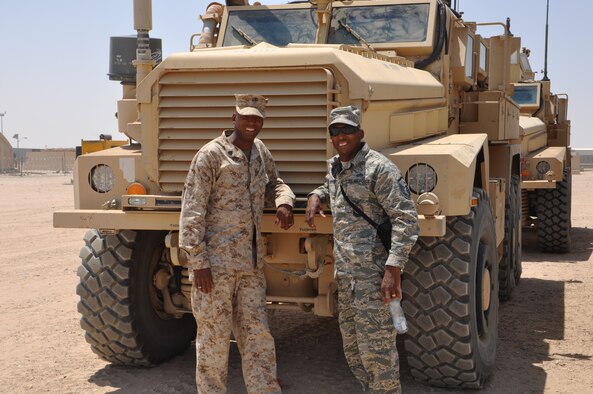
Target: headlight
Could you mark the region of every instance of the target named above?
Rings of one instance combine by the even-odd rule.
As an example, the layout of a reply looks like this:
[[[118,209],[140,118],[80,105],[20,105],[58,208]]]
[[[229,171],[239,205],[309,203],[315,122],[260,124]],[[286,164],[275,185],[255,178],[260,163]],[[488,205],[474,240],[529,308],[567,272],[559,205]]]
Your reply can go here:
[[[114,182],[114,174],[112,168],[107,165],[99,164],[91,169],[89,176],[89,182],[91,186],[96,192],[103,193],[109,192],[113,188]]]
[[[420,194],[430,192],[435,188],[437,181],[437,175],[434,169],[429,165],[425,163],[417,163],[408,169],[406,176],[406,181],[411,191],[415,194]]]
[[[550,164],[546,161],[539,161],[536,166],[536,169],[539,174],[543,175],[547,173],[550,169],[551,168]]]

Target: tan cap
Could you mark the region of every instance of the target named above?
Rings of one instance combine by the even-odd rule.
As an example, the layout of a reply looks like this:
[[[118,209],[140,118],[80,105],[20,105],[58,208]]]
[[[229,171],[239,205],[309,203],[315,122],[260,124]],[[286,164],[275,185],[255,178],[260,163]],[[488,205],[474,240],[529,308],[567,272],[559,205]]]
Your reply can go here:
[[[236,102],[236,112],[241,115],[246,116],[252,115],[260,117],[265,119],[265,107],[268,101],[268,99],[263,96],[259,95],[245,94],[235,94]]]
[[[352,105],[350,106],[341,107],[333,109],[330,113],[330,125],[337,124],[337,123],[350,125],[352,126],[359,127],[360,123],[360,109]]]

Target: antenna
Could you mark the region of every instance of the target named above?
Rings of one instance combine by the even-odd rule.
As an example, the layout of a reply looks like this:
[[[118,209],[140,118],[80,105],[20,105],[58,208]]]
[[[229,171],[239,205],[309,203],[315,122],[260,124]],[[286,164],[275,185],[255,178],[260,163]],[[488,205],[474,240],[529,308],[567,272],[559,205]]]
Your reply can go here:
[[[544,75],[542,79],[542,81],[549,81],[549,79],[547,74],[548,48],[548,33],[549,27],[548,23],[549,11],[549,0],[547,0],[546,22],[545,35],[545,49],[544,70]]]

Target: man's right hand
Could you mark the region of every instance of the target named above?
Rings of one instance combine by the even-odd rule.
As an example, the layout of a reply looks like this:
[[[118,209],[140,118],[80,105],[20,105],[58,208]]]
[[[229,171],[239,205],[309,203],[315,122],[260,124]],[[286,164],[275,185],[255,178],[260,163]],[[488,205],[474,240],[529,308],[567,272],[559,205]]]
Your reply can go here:
[[[211,292],[214,286],[211,270],[210,268],[206,268],[193,271],[194,279],[194,286],[200,291],[207,294]]]
[[[308,199],[307,204],[305,218],[307,223],[310,227],[315,228],[314,217],[317,213],[321,215],[319,216],[326,217],[321,207],[321,201],[318,195],[314,194],[311,194]]]

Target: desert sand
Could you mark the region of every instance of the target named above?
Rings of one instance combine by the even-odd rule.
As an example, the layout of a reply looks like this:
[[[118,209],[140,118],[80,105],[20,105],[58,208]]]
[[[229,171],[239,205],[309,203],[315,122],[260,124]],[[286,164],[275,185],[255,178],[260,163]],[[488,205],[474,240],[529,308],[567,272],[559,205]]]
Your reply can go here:
[[[79,322],[75,289],[77,282],[78,253],[83,244],[84,229],[57,229],[52,227],[53,211],[73,208],[73,188],[69,174],[36,175],[21,176],[0,175],[0,393],[194,393],[195,356],[193,347],[171,361],[151,369],[129,368],[113,366],[98,358],[86,343]],[[537,253],[533,230],[524,231],[523,277],[511,300],[501,305],[496,371],[481,392],[488,393],[583,393],[593,391],[593,207],[589,193],[593,190],[593,171],[573,176],[572,237],[572,253],[558,255]],[[279,375],[285,393],[359,393],[360,388],[347,367],[341,348],[341,341],[336,319],[316,317],[310,314],[285,311],[271,313],[270,324],[277,345]],[[245,393],[238,351],[232,346],[229,370],[229,393]],[[413,381],[403,365],[402,370],[403,393],[449,393],[453,391],[427,387]]]

